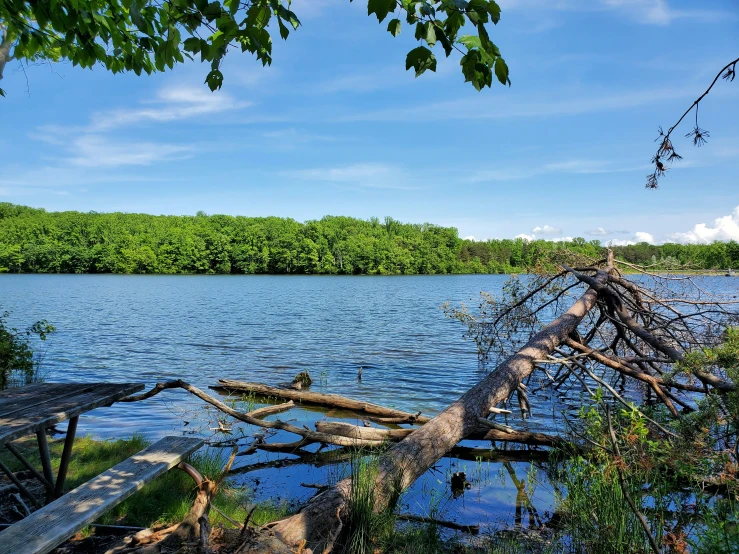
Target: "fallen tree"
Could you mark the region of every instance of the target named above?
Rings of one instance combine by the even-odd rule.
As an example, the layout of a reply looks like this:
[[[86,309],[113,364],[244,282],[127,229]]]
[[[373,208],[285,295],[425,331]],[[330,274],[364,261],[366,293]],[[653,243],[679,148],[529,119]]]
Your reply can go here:
[[[526,344],[449,407],[400,442],[388,449],[379,459],[379,470],[374,489],[375,510],[380,510],[396,501],[401,493],[458,443],[479,428],[478,418],[489,415],[491,409],[504,401],[517,390],[523,379],[532,373],[537,361],[549,355],[574,332],[581,321],[596,304],[600,294],[595,288],[589,288],[569,309],[534,335]],[[347,518],[351,489],[351,478],[346,478],[328,490],[317,494],[299,513],[271,524],[268,529],[281,541],[290,547],[307,546],[314,552],[330,552],[339,537],[343,522]],[[609,276],[614,270],[613,257],[611,253],[603,268],[593,268],[594,281],[597,285],[606,284]],[[255,540],[253,547],[245,552],[260,552],[261,545]]]

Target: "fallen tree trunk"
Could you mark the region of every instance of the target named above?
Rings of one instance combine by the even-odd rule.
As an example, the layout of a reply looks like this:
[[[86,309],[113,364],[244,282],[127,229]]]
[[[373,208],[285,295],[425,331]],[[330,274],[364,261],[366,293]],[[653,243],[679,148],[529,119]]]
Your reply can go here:
[[[411,413],[345,397],[340,395],[320,393],[309,391],[274,387],[259,383],[221,379],[218,386],[209,387],[214,390],[229,392],[252,393],[260,396],[285,399],[305,404],[350,410],[354,412],[394,419],[392,423],[424,423],[431,421],[429,417]]]
[[[563,314],[532,337],[527,344],[446,409],[386,452],[379,458],[379,468],[374,490],[375,509],[380,510],[393,503],[401,493],[458,443],[479,428],[478,417],[487,416],[491,408],[508,398],[534,369],[536,360],[544,359],[576,329],[584,317],[596,304],[599,294],[592,286]],[[270,524],[270,531],[284,543],[292,547],[310,547],[313,552],[330,552],[342,526],[348,515],[348,506],[351,493],[351,478],[346,478],[328,490],[318,494],[297,514]],[[598,270],[594,279],[595,286],[604,284],[613,268],[613,256],[610,252],[606,271]]]

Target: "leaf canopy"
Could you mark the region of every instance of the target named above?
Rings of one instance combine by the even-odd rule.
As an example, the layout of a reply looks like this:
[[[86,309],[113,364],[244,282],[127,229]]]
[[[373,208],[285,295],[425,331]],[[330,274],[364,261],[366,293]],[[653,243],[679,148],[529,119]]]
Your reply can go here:
[[[264,65],[272,64],[272,32],[275,28],[284,40],[301,25],[298,15],[292,11],[289,0],[101,0],[0,0],[0,79],[4,64],[11,60],[30,62],[68,60],[74,65],[87,68],[100,64],[113,73],[132,71],[138,75],[166,71],[187,58],[200,60],[211,65],[204,81],[212,91],[221,88],[224,78],[220,66],[226,53],[235,50],[250,53]],[[406,69],[413,68],[417,77],[427,70],[436,71],[436,58],[431,49],[440,44],[447,58],[456,50],[461,54],[461,66],[464,77],[478,90],[491,84],[493,71],[500,83],[509,84],[508,69],[497,47],[490,41],[486,24],[499,22],[501,9],[494,0],[367,0],[368,15],[374,15],[380,23],[393,14],[386,30],[393,36],[400,35],[402,18],[415,28],[415,39],[422,44],[411,50],[406,57]],[[472,30],[472,35],[457,36],[463,28]]]

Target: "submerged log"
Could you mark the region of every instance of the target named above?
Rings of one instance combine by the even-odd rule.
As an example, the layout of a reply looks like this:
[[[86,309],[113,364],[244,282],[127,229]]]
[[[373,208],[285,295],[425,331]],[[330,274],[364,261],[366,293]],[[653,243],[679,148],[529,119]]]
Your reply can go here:
[[[429,417],[389,408],[367,402],[357,400],[334,394],[328,394],[302,390],[286,389],[253,382],[249,382],[221,379],[218,385],[209,388],[220,392],[235,393],[251,393],[261,396],[285,399],[305,404],[350,410],[355,412],[384,417],[395,418],[422,423],[430,421]]]

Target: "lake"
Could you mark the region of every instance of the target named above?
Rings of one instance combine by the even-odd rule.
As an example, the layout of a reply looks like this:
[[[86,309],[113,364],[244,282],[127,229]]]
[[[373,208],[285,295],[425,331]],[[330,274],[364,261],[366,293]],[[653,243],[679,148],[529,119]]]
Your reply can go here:
[[[480,291],[499,292],[508,276],[488,275],[377,277],[307,276],[128,276],[106,275],[0,275],[0,309],[11,311],[10,322],[20,328],[44,317],[58,329],[41,347],[43,375],[50,381],[139,381],[151,386],[159,380],[182,379],[204,389],[223,378],[278,384],[288,382],[300,371],[309,370],[315,382],[311,390],[336,393],[412,412],[435,415],[486,374],[479,366],[474,342],[464,340],[461,324],[446,318],[439,307],[446,301],[476,306]],[[517,480],[528,481],[533,502],[540,513],[553,509],[553,492],[542,468],[529,463],[465,462],[445,458],[403,497],[409,511],[428,514],[432,500],[440,517],[495,528],[516,523]],[[213,422],[200,401],[181,391],[167,391],[152,399],[134,404],[120,404],[82,416],[79,432],[103,438],[124,437],[138,431],[153,439],[166,434],[188,432],[210,436]],[[321,482],[344,471],[341,466],[316,468],[303,464],[238,473],[236,479],[254,490],[255,498],[306,500],[315,491],[299,487],[300,482]],[[533,417],[523,422],[514,412],[516,428],[554,432],[551,414],[578,407],[581,391],[574,389],[554,398],[540,394],[532,397]],[[453,498],[447,488],[450,473],[464,469],[475,487],[460,498]],[[293,410],[280,416],[308,424],[326,416],[319,411]],[[292,456],[261,453],[238,459],[238,467]],[[294,440],[294,435],[276,435],[273,440]],[[241,430],[248,436],[258,430],[244,426]],[[720,289],[736,284],[719,279]],[[359,368],[363,368],[361,383],[356,379]]]

